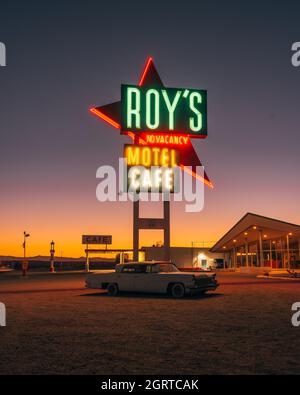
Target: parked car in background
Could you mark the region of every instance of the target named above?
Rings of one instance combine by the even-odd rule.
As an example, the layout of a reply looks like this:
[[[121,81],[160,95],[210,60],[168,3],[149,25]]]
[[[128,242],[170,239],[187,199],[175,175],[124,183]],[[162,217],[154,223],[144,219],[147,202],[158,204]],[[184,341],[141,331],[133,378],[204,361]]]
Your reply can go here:
[[[203,294],[208,291],[214,291],[218,286],[215,273],[210,273],[182,272],[173,264],[169,262],[162,262],[155,261],[151,262],[142,262],[117,264],[115,271],[102,271],[94,272],[88,275],[86,281],[86,287],[94,289],[106,289],[110,295],[115,295],[122,291],[131,292],[145,292],[152,293],[167,294],[175,298],[181,298],[186,295],[197,294]]]

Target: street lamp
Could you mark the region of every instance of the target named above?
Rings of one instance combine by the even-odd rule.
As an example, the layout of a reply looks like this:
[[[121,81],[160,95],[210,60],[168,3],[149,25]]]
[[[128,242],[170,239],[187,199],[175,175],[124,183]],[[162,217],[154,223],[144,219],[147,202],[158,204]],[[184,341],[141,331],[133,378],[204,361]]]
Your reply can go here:
[[[25,231],[23,233],[24,237],[23,246],[24,256],[24,260],[26,257],[26,238],[30,236],[30,234]]]
[[[26,238],[27,238],[31,235],[25,231],[23,233],[24,238],[23,241],[23,246],[24,258],[22,264],[22,275],[25,276],[26,276],[29,266],[29,264],[27,260],[26,259]]]
[[[54,273],[52,272],[56,271],[54,269],[54,258],[55,250],[54,248],[55,244],[53,240],[52,240],[50,244],[50,256],[51,254],[50,261],[50,272]]]

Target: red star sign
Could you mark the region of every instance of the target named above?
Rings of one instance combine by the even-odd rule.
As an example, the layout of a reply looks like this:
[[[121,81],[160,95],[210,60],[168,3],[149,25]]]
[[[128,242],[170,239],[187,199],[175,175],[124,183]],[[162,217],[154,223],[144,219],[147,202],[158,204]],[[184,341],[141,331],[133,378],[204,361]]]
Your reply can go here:
[[[180,148],[180,167],[185,171],[211,188],[213,188],[213,184],[210,180],[205,171],[203,176],[197,174],[195,170],[196,166],[202,166],[201,162],[196,153],[190,140],[190,136],[187,137],[187,142],[184,146]],[[94,107],[90,109],[91,113],[97,116],[115,128],[121,130],[121,101],[112,103],[98,107]],[[151,86],[162,87],[164,86],[160,77],[154,65],[152,57],[149,57],[146,63],[138,84],[140,86]],[[127,132],[120,132],[128,136],[136,143],[143,145],[147,144],[143,137],[143,133],[139,134],[132,132]]]

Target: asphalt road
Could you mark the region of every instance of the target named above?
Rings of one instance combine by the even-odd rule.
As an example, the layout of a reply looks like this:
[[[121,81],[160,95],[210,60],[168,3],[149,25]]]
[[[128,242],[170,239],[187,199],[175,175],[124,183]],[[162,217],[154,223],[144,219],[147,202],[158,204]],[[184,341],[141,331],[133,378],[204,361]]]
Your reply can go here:
[[[84,273],[56,273],[32,273],[26,279],[15,273],[0,273],[0,301],[7,305],[7,327],[0,327],[0,374],[214,374],[300,374],[300,327],[291,326],[291,305],[300,300],[300,281],[280,281],[257,279],[253,276],[226,273],[219,275],[220,286],[217,291],[206,296],[174,300],[164,296],[128,294],[112,297],[101,291],[88,290],[84,289]]]

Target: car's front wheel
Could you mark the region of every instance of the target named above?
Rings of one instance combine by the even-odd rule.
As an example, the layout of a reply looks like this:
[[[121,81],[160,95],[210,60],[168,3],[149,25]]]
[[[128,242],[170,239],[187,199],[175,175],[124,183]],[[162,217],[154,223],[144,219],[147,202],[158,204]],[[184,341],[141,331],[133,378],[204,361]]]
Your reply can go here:
[[[108,283],[107,290],[109,295],[114,296],[118,294],[119,290],[118,285],[115,283],[110,283],[109,285]]]
[[[184,297],[185,293],[185,288],[183,284],[179,283],[174,283],[176,284],[172,284],[170,288],[170,293],[173,298],[180,298]]]

